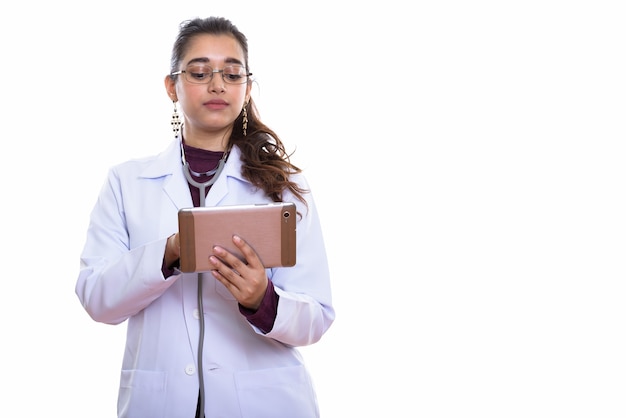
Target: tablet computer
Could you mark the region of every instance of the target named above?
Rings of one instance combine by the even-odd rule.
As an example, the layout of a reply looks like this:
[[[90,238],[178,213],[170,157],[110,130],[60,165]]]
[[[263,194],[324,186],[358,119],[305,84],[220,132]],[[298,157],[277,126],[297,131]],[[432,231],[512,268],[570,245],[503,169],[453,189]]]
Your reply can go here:
[[[213,254],[212,247],[218,245],[244,260],[243,256],[232,241],[233,235],[238,235],[243,239],[256,251],[265,267],[290,267],[296,264],[296,211],[295,204],[291,202],[279,202],[273,203],[185,208],[178,211],[180,247],[180,271],[185,272],[196,272],[213,270],[208,258]]]

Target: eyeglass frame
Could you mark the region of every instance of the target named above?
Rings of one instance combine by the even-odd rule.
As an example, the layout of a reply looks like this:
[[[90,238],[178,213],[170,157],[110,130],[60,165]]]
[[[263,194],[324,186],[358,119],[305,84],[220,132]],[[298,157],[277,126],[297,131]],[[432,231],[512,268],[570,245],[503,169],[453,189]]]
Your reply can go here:
[[[250,77],[254,74],[249,72],[244,74],[246,77],[245,81],[238,83],[232,83],[226,80],[224,76],[224,71],[226,67],[233,67],[234,65],[228,65],[221,69],[216,69],[208,65],[208,67],[212,69],[211,73],[211,77],[205,82],[200,82],[190,81],[185,75],[184,77],[186,81],[192,84],[196,84],[200,85],[205,84],[209,84],[213,79],[215,73],[221,73],[222,80],[227,84],[236,85],[240,85],[245,84],[250,81]],[[170,76],[175,76],[184,74],[188,74],[186,70],[180,70],[170,74]],[[245,66],[241,65],[237,65],[235,66],[239,66],[245,70]]]

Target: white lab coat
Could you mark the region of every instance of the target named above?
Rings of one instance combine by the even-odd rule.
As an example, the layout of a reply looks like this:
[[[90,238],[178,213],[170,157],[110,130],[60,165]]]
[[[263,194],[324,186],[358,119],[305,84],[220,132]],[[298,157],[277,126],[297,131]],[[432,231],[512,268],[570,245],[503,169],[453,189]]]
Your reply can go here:
[[[123,163],[111,169],[91,215],[75,291],[85,309],[95,321],[116,325],[127,320],[127,337],[121,373],[117,416],[133,418],[194,418],[199,387],[197,367],[199,328],[197,294],[198,274],[177,274],[164,280],[161,268],[167,238],[178,230],[178,209],[193,206],[181,163],[180,145],[177,139],[158,156]],[[297,263],[295,267],[266,269],[280,298],[274,328],[266,334],[250,324],[239,311],[237,302],[224,286],[207,273],[203,282],[203,301],[205,324],[204,353],[205,417],[249,417],[294,418],[319,416],[314,387],[296,347],[316,343],[334,321],[327,259],[318,214],[311,194],[306,194],[308,209],[288,192],[283,200],[294,202],[303,216],[297,223]],[[206,206],[259,203],[271,201],[241,175],[240,150],[234,146],[221,174],[207,196]],[[300,174],[293,177],[303,187],[308,187],[305,178]]]

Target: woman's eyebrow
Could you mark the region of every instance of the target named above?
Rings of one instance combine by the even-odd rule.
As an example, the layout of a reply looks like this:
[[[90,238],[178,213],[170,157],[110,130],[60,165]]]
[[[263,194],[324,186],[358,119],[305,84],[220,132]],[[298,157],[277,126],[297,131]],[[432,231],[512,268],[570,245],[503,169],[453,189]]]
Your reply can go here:
[[[235,64],[243,65],[243,64],[239,59],[233,58],[227,58],[224,63]]]
[[[197,57],[199,58],[194,58],[187,62],[187,66],[188,65],[196,63],[209,63],[211,62],[209,58],[205,57]],[[243,64],[239,59],[230,57],[226,58],[224,62],[228,64],[234,64],[243,65]]]
[[[208,58],[204,57],[200,57],[198,58],[194,58],[189,61],[188,61],[186,65],[188,65],[196,63],[207,63],[211,61]]]

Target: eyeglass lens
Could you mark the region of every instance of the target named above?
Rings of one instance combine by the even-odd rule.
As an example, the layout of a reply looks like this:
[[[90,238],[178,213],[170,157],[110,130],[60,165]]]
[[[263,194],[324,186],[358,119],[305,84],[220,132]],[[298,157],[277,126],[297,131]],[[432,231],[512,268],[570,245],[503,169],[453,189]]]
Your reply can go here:
[[[210,82],[216,72],[219,72],[224,82],[231,84],[244,84],[247,80],[247,75],[244,67],[239,65],[230,65],[225,67],[221,70],[216,70],[211,66],[204,64],[194,64],[188,66],[183,73],[188,82],[199,84],[204,84]]]

